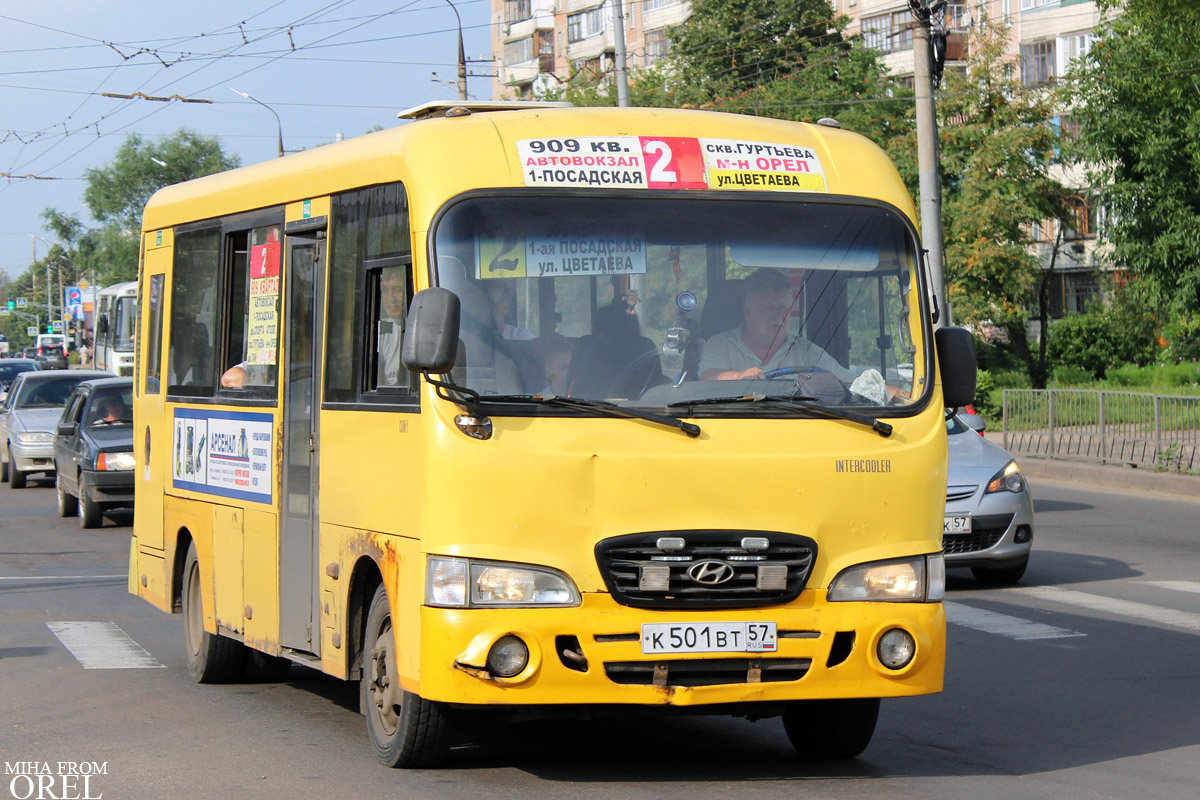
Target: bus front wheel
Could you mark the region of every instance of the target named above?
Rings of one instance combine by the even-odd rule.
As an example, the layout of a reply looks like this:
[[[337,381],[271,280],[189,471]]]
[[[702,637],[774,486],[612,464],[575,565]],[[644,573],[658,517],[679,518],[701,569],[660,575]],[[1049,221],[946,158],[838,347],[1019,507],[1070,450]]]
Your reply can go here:
[[[426,700],[403,689],[398,680],[396,644],[386,589],[381,583],[373,597],[367,617],[363,651],[362,679],[360,684],[361,706],[365,712],[368,734],[377,758],[386,766],[400,768],[417,768],[434,766],[444,758],[448,748],[448,725],[445,710],[437,703]]]
[[[246,647],[240,642],[204,631],[200,571],[195,542],[189,544],[183,573],[182,598],[183,621],[187,668],[194,680],[199,683],[223,683],[237,680],[240,676],[245,658]]]
[[[800,756],[808,758],[855,758],[866,749],[874,733],[880,705],[879,698],[796,701],[791,703],[783,716],[783,724],[789,740]]]

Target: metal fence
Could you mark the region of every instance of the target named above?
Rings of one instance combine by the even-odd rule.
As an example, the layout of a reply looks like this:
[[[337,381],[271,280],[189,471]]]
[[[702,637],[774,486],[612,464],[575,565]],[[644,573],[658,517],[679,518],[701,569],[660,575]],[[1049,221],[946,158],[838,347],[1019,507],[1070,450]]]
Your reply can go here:
[[[1166,471],[1189,473],[1200,471],[1200,397],[1172,396],[1127,392],[1067,389],[1004,389],[1003,394],[1003,439],[1005,448],[1017,453],[1120,463]]]

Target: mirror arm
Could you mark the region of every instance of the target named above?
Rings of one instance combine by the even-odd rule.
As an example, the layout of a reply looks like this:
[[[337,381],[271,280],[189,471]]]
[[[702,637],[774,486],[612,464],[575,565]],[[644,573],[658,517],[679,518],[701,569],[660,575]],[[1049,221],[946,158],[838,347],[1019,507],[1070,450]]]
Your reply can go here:
[[[476,415],[481,398],[479,394],[472,389],[450,382],[442,381],[434,378],[432,373],[428,371],[421,372],[428,383],[435,387],[437,396],[442,399],[456,404],[469,414]]]

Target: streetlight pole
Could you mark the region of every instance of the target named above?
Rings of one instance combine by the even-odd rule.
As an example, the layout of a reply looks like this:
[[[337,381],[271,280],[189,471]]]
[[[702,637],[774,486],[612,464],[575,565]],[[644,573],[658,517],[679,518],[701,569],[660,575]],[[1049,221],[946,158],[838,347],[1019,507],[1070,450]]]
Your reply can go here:
[[[282,129],[280,117],[275,110],[268,105],[246,93],[240,91],[232,87],[229,87],[231,91],[262,106],[271,112],[275,117],[277,122],[278,140],[278,157],[283,157],[285,153],[282,136]]]
[[[939,327],[951,324],[951,313],[944,285],[944,262],[940,160],[934,92],[933,57],[931,42],[931,16],[945,7],[945,0],[935,0],[927,6],[922,0],[910,0],[910,5],[916,17],[916,23],[913,34],[915,117],[917,132],[919,185],[922,241],[928,255],[932,294],[940,307],[940,313],[935,325]]]
[[[52,286],[50,278],[50,269],[48,259],[46,265],[46,302],[47,316],[48,320],[52,320]],[[40,239],[50,247],[54,245],[44,238],[34,234],[30,233],[31,238],[32,254],[33,263],[36,264],[36,241]],[[39,322],[39,333],[41,333]],[[49,249],[47,253],[49,256]]]
[[[460,100],[465,101],[468,99],[467,92],[467,84],[466,63],[462,29],[461,18],[454,3],[449,0],[445,0],[454,12],[457,20],[458,38],[457,86]]]

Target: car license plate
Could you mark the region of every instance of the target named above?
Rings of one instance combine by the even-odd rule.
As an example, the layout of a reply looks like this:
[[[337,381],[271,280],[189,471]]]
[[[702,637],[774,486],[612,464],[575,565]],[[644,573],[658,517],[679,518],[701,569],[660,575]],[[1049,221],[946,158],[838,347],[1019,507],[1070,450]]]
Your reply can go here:
[[[945,515],[944,522],[943,534],[948,534],[971,533],[971,514],[961,514],[959,515]]]
[[[644,623],[641,628],[642,650],[644,654],[727,652],[775,652],[777,645],[777,631],[775,622],[713,622],[709,623]]]

